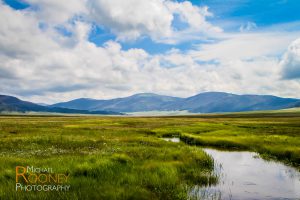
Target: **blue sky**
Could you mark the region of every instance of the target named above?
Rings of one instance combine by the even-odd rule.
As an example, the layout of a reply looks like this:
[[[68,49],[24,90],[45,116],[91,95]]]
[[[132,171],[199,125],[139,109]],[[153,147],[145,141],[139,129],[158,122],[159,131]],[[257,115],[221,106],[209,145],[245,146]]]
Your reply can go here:
[[[222,0],[200,0],[196,1],[191,1],[194,5],[203,6],[208,6],[210,11],[215,15],[208,20],[221,27],[226,31],[233,32],[240,32],[240,27],[250,22],[257,24],[257,31],[277,25],[294,22],[299,22],[300,18],[300,3],[296,0],[263,0],[265,1],[257,0],[230,0],[226,1]],[[175,45],[171,45],[153,42],[148,36],[133,42],[129,42],[122,43],[124,49],[133,48],[142,48],[151,53],[159,53],[164,52],[171,48],[177,48],[183,50],[187,50],[193,47],[193,44],[204,42],[200,40],[186,41]],[[107,30],[96,27],[97,30],[90,35],[90,39],[98,45],[102,45],[106,41],[110,39],[115,39],[114,35]],[[181,26],[181,22],[174,20],[174,25],[179,27]],[[291,31],[300,29],[300,26],[296,27],[293,27]]]
[[[198,6],[207,6],[213,15],[208,20],[220,27],[225,31],[232,32],[239,32],[241,26],[245,25],[250,22],[256,24],[256,32],[272,26],[294,22],[299,22],[300,18],[300,4],[298,0],[230,0],[226,1],[222,0],[192,0],[191,3]],[[146,50],[151,53],[161,53],[167,51],[171,48],[177,48],[183,50],[188,50],[193,47],[193,44],[204,42],[200,40],[186,41],[176,44],[165,44],[157,42],[153,42],[149,37],[146,36],[137,40],[128,42],[122,42],[122,48],[126,49],[135,48],[141,48]],[[102,46],[107,40],[115,40],[116,36],[108,29],[104,27],[100,27],[94,23],[94,30],[90,32],[89,40],[97,45]],[[5,3],[16,9],[25,9],[33,6],[24,1],[12,0],[4,0]],[[176,15],[173,23],[174,27],[179,28],[186,25],[178,20],[176,20]],[[299,30],[300,26],[290,29],[288,31]],[[183,0],[177,2],[184,2]]]
[[[201,1],[191,1],[194,3],[200,5],[205,5],[209,6],[210,10],[214,13],[216,18],[222,20],[222,19],[236,21],[252,21],[256,23],[260,27],[272,25],[280,23],[285,23],[299,20],[299,12],[300,6],[299,1],[295,0],[233,0],[223,1],[221,0],[205,0]]]
[[[189,96],[200,92],[215,91],[238,93],[270,94],[288,97],[300,97],[300,43],[300,3],[296,0],[201,0],[197,1],[149,0],[93,0],[82,1],[78,0],[63,1],[55,0],[2,0],[0,4],[0,18],[2,26],[0,33],[0,58],[2,62],[0,66],[0,92],[17,96],[36,101],[53,102],[80,97],[101,98],[110,98],[129,95],[140,92],[152,92],[176,96]]]
[[[254,23],[258,26],[256,32],[272,26],[294,22],[299,22],[300,18],[300,4],[298,0],[230,0],[226,1],[222,0],[200,0],[196,1],[190,1],[192,4],[200,6],[208,6],[210,11],[215,15],[208,20],[227,31],[232,32],[240,32],[240,27],[250,22]],[[173,47],[185,50],[191,48],[194,43],[200,43],[203,41],[188,41],[174,45],[170,45],[152,42],[148,37],[129,43],[123,43],[123,48],[127,49],[133,47],[142,48],[152,53],[161,53]],[[100,46],[109,39],[115,39],[114,35],[109,33],[109,31],[100,29],[90,36],[91,40]],[[176,21],[174,23],[175,26],[181,26],[180,22]],[[293,27],[291,31],[300,29],[300,26],[296,27]],[[278,30],[282,32],[282,29]]]
[[[260,31],[264,29],[272,26],[294,22],[299,22],[300,18],[300,3],[296,0],[263,0],[265,1],[257,0],[231,0],[227,1],[221,0],[200,0],[196,1],[191,1],[194,5],[205,6],[209,6],[209,11],[213,13],[214,17],[209,18],[209,21],[221,27],[226,31],[231,32],[240,32],[240,27],[250,22],[255,23],[257,26],[256,31]],[[151,53],[159,53],[164,52],[171,48],[177,48],[183,50],[188,50],[193,47],[193,44],[204,42],[200,40],[186,41],[175,45],[171,45],[152,42],[148,36],[144,38],[131,43],[123,43],[123,48],[127,49],[135,47],[144,49]],[[102,30],[91,35],[91,40],[97,44],[100,45],[109,39],[115,39],[114,35],[109,33],[107,30]],[[289,31],[299,30],[300,26],[290,28]],[[180,26],[180,22],[176,21],[173,24]],[[281,26],[278,31],[282,31]]]

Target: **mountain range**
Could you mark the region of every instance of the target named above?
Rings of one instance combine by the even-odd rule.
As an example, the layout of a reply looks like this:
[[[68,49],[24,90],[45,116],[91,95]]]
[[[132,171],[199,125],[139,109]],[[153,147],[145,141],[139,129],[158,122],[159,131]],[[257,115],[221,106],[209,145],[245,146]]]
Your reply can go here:
[[[73,114],[71,113],[78,114],[102,114],[117,115],[122,113],[110,111],[101,111],[103,110],[92,111],[76,109],[65,108],[44,106],[30,102],[26,101],[23,101],[15,97],[11,96],[4,95],[0,95],[0,113],[3,112],[41,112],[62,113],[66,113]]]
[[[193,113],[207,113],[230,112],[252,111],[267,110],[275,110],[296,107],[300,107],[300,99],[284,98],[268,95],[241,95],[219,92],[207,92],[186,98],[174,97],[149,93],[142,93],[133,95],[128,97],[105,100],[101,100],[85,98],[76,99],[66,102],[57,103],[52,105],[40,104],[24,101],[12,96],[0,95],[0,112],[28,112],[32,111],[37,112],[74,113],[83,114],[104,114],[119,115],[123,113],[153,111],[187,111]]]
[[[178,111],[185,110],[194,113],[204,113],[227,112],[255,111],[262,110],[275,110],[296,107],[300,105],[300,99],[284,98],[268,95],[241,95],[219,92],[208,92],[185,98],[167,96],[150,93],[146,93],[136,94],[128,97],[111,99],[109,100],[100,100],[84,98],[76,99],[71,101],[54,104],[50,107],[56,107],[94,111],[101,109],[102,110],[106,110],[118,112],[133,112],[156,111]]]

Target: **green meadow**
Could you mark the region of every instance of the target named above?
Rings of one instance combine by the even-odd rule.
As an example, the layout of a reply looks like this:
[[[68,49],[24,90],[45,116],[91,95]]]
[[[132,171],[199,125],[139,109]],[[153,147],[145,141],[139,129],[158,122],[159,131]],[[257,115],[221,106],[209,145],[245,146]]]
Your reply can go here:
[[[113,117],[91,116],[0,116],[0,199],[187,199],[189,190],[196,185],[203,186],[217,183],[218,177],[213,174],[214,160],[200,148],[206,146],[228,150],[245,150],[258,152],[261,156],[267,159],[275,159],[300,169],[300,112],[269,112],[267,113],[254,113],[232,114],[153,117]],[[16,191],[16,166],[31,166],[49,168],[58,173],[68,174],[69,178],[70,191],[40,191]],[[164,141],[162,137],[179,137],[182,142],[176,143]]]

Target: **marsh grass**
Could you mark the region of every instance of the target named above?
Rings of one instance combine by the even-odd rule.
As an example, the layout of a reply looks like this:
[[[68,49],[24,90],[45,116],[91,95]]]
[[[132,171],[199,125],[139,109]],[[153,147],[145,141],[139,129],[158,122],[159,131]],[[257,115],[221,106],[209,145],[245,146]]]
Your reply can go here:
[[[206,185],[215,183],[217,179],[212,173],[214,160],[199,148],[188,146],[183,143],[176,144],[162,141],[153,130],[161,126],[174,124],[173,120],[168,120],[161,122],[156,119],[138,118],[113,118],[91,117],[7,117],[0,117],[0,199],[187,199],[188,188],[196,184]],[[67,192],[15,192],[15,166],[51,167],[56,172],[70,174],[71,191]]]
[[[211,146],[228,150],[233,149],[256,151],[266,158],[280,160],[298,167],[300,163],[300,113],[263,113],[251,114],[215,115],[162,117],[93,117],[83,116],[79,117],[51,116],[0,116],[0,199],[187,199],[189,191],[196,186],[206,186],[217,183],[217,177],[213,172],[214,163],[212,158],[196,146]],[[50,167],[56,172],[70,174],[71,192],[15,192],[15,167],[19,165],[23,166]],[[177,143],[168,142],[161,139],[163,137],[180,137],[183,142]]]

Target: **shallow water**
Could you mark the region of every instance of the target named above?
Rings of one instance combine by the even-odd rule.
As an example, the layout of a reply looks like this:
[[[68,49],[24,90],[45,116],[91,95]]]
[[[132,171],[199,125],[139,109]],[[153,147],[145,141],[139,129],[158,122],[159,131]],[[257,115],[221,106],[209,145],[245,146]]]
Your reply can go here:
[[[215,172],[219,177],[219,183],[215,186],[205,187],[205,188],[196,186],[190,191],[190,196],[197,199],[230,199],[234,200],[249,199],[267,200],[288,199],[300,199],[300,173],[295,169],[278,162],[264,160],[258,156],[258,154],[251,152],[238,152],[222,151],[211,149],[203,149],[215,159]]]
[[[176,143],[180,142],[180,138],[174,137],[172,138],[162,138],[163,140]]]

